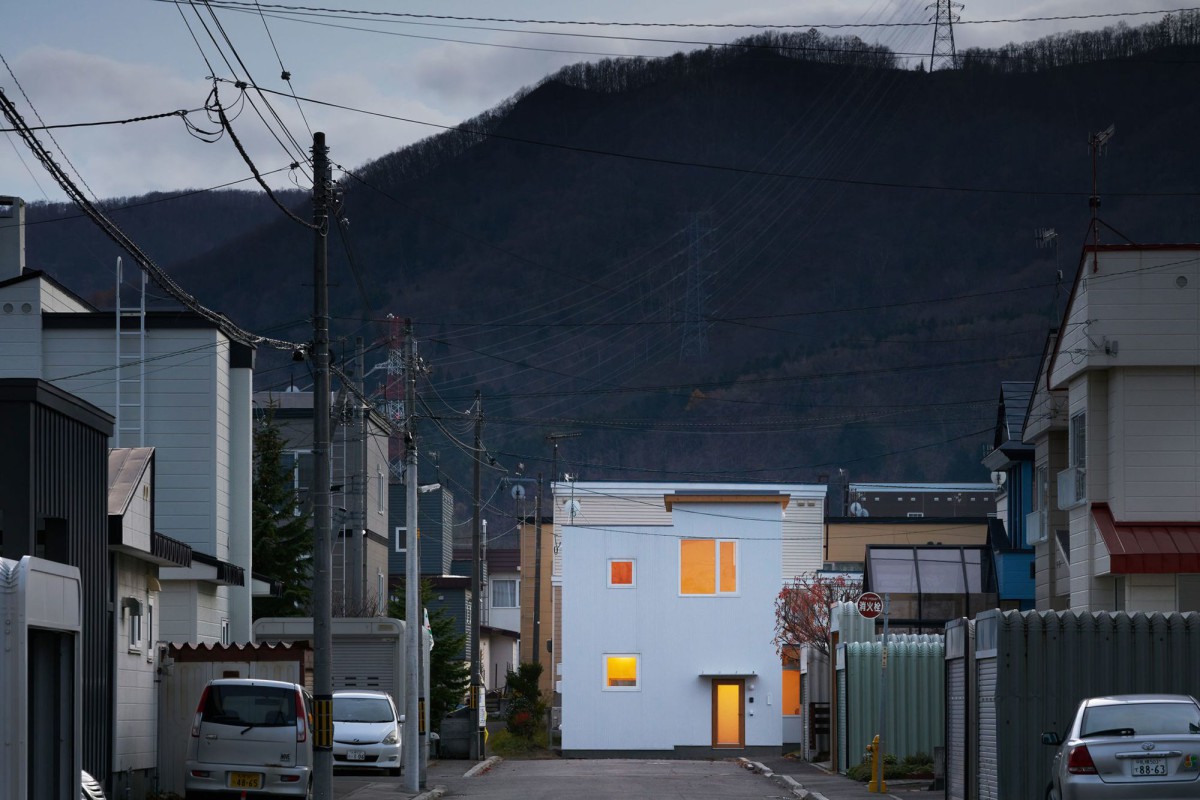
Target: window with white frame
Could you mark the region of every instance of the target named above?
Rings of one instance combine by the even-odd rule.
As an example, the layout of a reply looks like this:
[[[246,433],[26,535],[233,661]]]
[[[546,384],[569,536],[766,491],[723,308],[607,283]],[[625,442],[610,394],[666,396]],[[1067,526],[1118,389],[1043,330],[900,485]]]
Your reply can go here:
[[[222,619],[220,625],[220,643],[223,645],[227,645],[231,644],[230,627],[230,621],[227,619]]]
[[[681,539],[680,544],[680,594],[694,596],[737,595],[737,542],[730,540],[704,539]]]
[[[518,604],[518,581],[514,579],[499,579],[490,581],[492,592],[492,608],[516,608]]]
[[[406,552],[407,538],[406,527],[400,526],[394,527],[395,535],[395,552],[399,554],[405,554]]]
[[[122,607],[126,617],[127,645],[129,652],[140,652],[142,635],[142,605],[136,598],[126,597],[122,602]]]
[[[621,653],[623,654],[603,654],[604,691],[636,691],[640,689],[640,674],[639,663],[640,659],[638,654]]]
[[[1071,417],[1069,435],[1070,465],[1074,472],[1075,490],[1074,501],[1079,502],[1085,500],[1087,496],[1086,487],[1086,412],[1081,412]]]
[[[634,588],[636,584],[636,560],[631,558],[608,559],[608,578],[607,587],[612,588]]]
[[[382,470],[377,470],[376,482],[377,482],[376,492],[377,496],[377,513],[381,515],[385,513],[385,499],[387,488],[386,477]]]

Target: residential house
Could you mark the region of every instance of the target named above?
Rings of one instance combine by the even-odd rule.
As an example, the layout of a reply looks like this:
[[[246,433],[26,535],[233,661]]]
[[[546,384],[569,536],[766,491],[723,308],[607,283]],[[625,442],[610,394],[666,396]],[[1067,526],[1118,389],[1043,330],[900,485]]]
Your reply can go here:
[[[113,743],[110,796],[145,796],[154,789],[159,765],[158,737],[159,663],[157,611],[161,586],[159,575],[161,568],[187,568],[191,566],[191,547],[155,531],[155,452],[153,448],[121,448],[108,451],[108,545],[113,588],[110,600],[114,620]]]
[[[693,484],[574,482],[554,486],[555,578],[555,636],[552,647],[561,703],[562,750],[577,754],[643,754],[720,755],[726,748],[777,753],[783,741],[783,666],[774,646],[774,601],[784,581],[821,566],[821,526],[826,486],[760,484]]]
[[[517,668],[519,663],[519,643],[521,623],[520,588],[521,584],[520,537],[518,527],[492,536],[484,525],[483,536],[486,581],[483,599],[483,616],[481,627],[482,648],[488,652],[488,658],[483,665],[485,683],[489,690],[503,690],[507,683],[506,677],[508,672]]]
[[[32,378],[49,382],[115,418],[108,443],[114,447],[155,447],[156,526],[193,549],[191,567],[163,567],[159,572],[158,635],[168,641],[215,642],[248,641],[251,635],[251,388],[255,347],[219,321],[188,311],[154,311],[139,304],[130,310],[100,311],[48,275],[24,268],[24,204],[17,198],[0,198],[0,378]]]
[[[996,491],[995,517],[991,521],[988,538],[996,575],[1000,609],[1028,610],[1034,608],[1034,553],[1027,536],[1026,523],[1032,508],[1034,465],[1034,447],[1022,441],[1024,422],[1033,388],[1033,382],[1002,382],[992,448],[981,461],[991,471]]]
[[[389,561],[392,547],[389,519],[390,473],[387,455],[391,426],[386,417],[356,401],[352,393],[340,393],[332,404],[334,423],[331,427],[330,459],[332,526],[332,602],[337,616],[373,616],[387,613]],[[271,417],[285,444],[285,456],[291,465],[294,485],[301,503],[298,514],[307,515],[311,510],[311,479],[313,475],[313,392],[292,390],[281,392],[254,392],[253,401],[256,421]]]
[[[1200,608],[1200,408],[1200,245],[1092,245],[1084,247],[1059,332],[1050,340],[1025,425],[1024,440],[1035,446],[1037,508],[1066,511],[1064,536],[1050,518],[1034,537],[1038,568],[1037,607],[1054,607],[1061,601],[1074,611],[1123,610],[1153,612]],[[1055,547],[1064,549],[1065,564],[1054,564]]]

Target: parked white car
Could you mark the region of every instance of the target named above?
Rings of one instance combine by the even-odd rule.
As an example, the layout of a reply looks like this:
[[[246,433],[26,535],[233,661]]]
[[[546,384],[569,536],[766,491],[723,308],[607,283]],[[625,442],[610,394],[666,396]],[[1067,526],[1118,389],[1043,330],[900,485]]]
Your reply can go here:
[[[310,734],[312,698],[302,686],[288,682],[252,679],[221,679],[210,681],[202,693],[195,715],[185,763],[185,787],[188,800],[213,796],[235,797],[264,795],[309,798],[312,791],[313,742]]]
[[[398,713],[389,693],[381,691],[338,690],[333,693],[333,746],[334,766],[387,770],[392,775],[401,775],[402,724],[406,718]]]
[[[1149,694],[1132,694],[1089,698],[1082,700],[1070,729],[1061,738],[1057,732],[1043,732],[1042,743],[1059,747],[1054,759],[1051,784],[1047,789],[1047,800],[1170,800],[1176,798],[1200,798],[1200,706],[1195,698],[1187,695]]]

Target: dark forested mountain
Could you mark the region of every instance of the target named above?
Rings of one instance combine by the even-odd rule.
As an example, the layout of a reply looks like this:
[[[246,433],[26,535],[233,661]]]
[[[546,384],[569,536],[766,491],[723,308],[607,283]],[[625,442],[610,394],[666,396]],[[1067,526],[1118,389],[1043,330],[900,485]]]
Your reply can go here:
[[[477,388],[483,392],[488,452],[503,466],[550,473],[549,433],[580,432],[560,445],[558,467],[584,478],[809,480],[842,467],[855,479],[986,480],[979,449],[990,441],[1000,380],[1033,380],[1047,330],[1056,325],[1088,226],[1092,177],[1089,135],[1115,125],[1116,133],[1098,162],[1103,241],[1149,243],[1200,241],[1200,162],[1195,145],[1200,106],[1191,99],[1200,76],[1200,29],[1195,16],[1175,15],[1161,23],[964,53],[960,69],[928,72],[900,68],[888,50],[815,34],[763,34],[735,50],[708,50],[659,61],[604,62],[567,68],[463,126],[365,165],[340,181],[344,226],[329,235],[334,337],[364,336],[373,346],[368,366],[384,359],[387,314],[412,318],[431,373],[422,390],[422,431],[445,469],[468,462],[450,437],[470,441],[463,414]],[[250,330],[304,340],[312,303],[312,236],[258,195],[223,192],[126,209],[121,224],[190,292]],[[34,206],[29,263],[102,297],[111,280],[112,248],[51,219],[63,210]],[[258,388],[311,384],[308,374],[281,354],[263,351]],[[1057,246],[1036,248],[1034,230],[1055,228]]]

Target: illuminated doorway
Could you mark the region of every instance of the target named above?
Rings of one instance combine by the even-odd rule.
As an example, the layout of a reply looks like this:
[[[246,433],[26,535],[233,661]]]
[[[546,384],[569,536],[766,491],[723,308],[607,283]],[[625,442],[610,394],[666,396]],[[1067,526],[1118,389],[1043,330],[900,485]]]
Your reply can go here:
[[[743,748],[745,743],[744,726],[744,679],[713,679],[712,684],[713,690],[712,703],[713,748]]]

